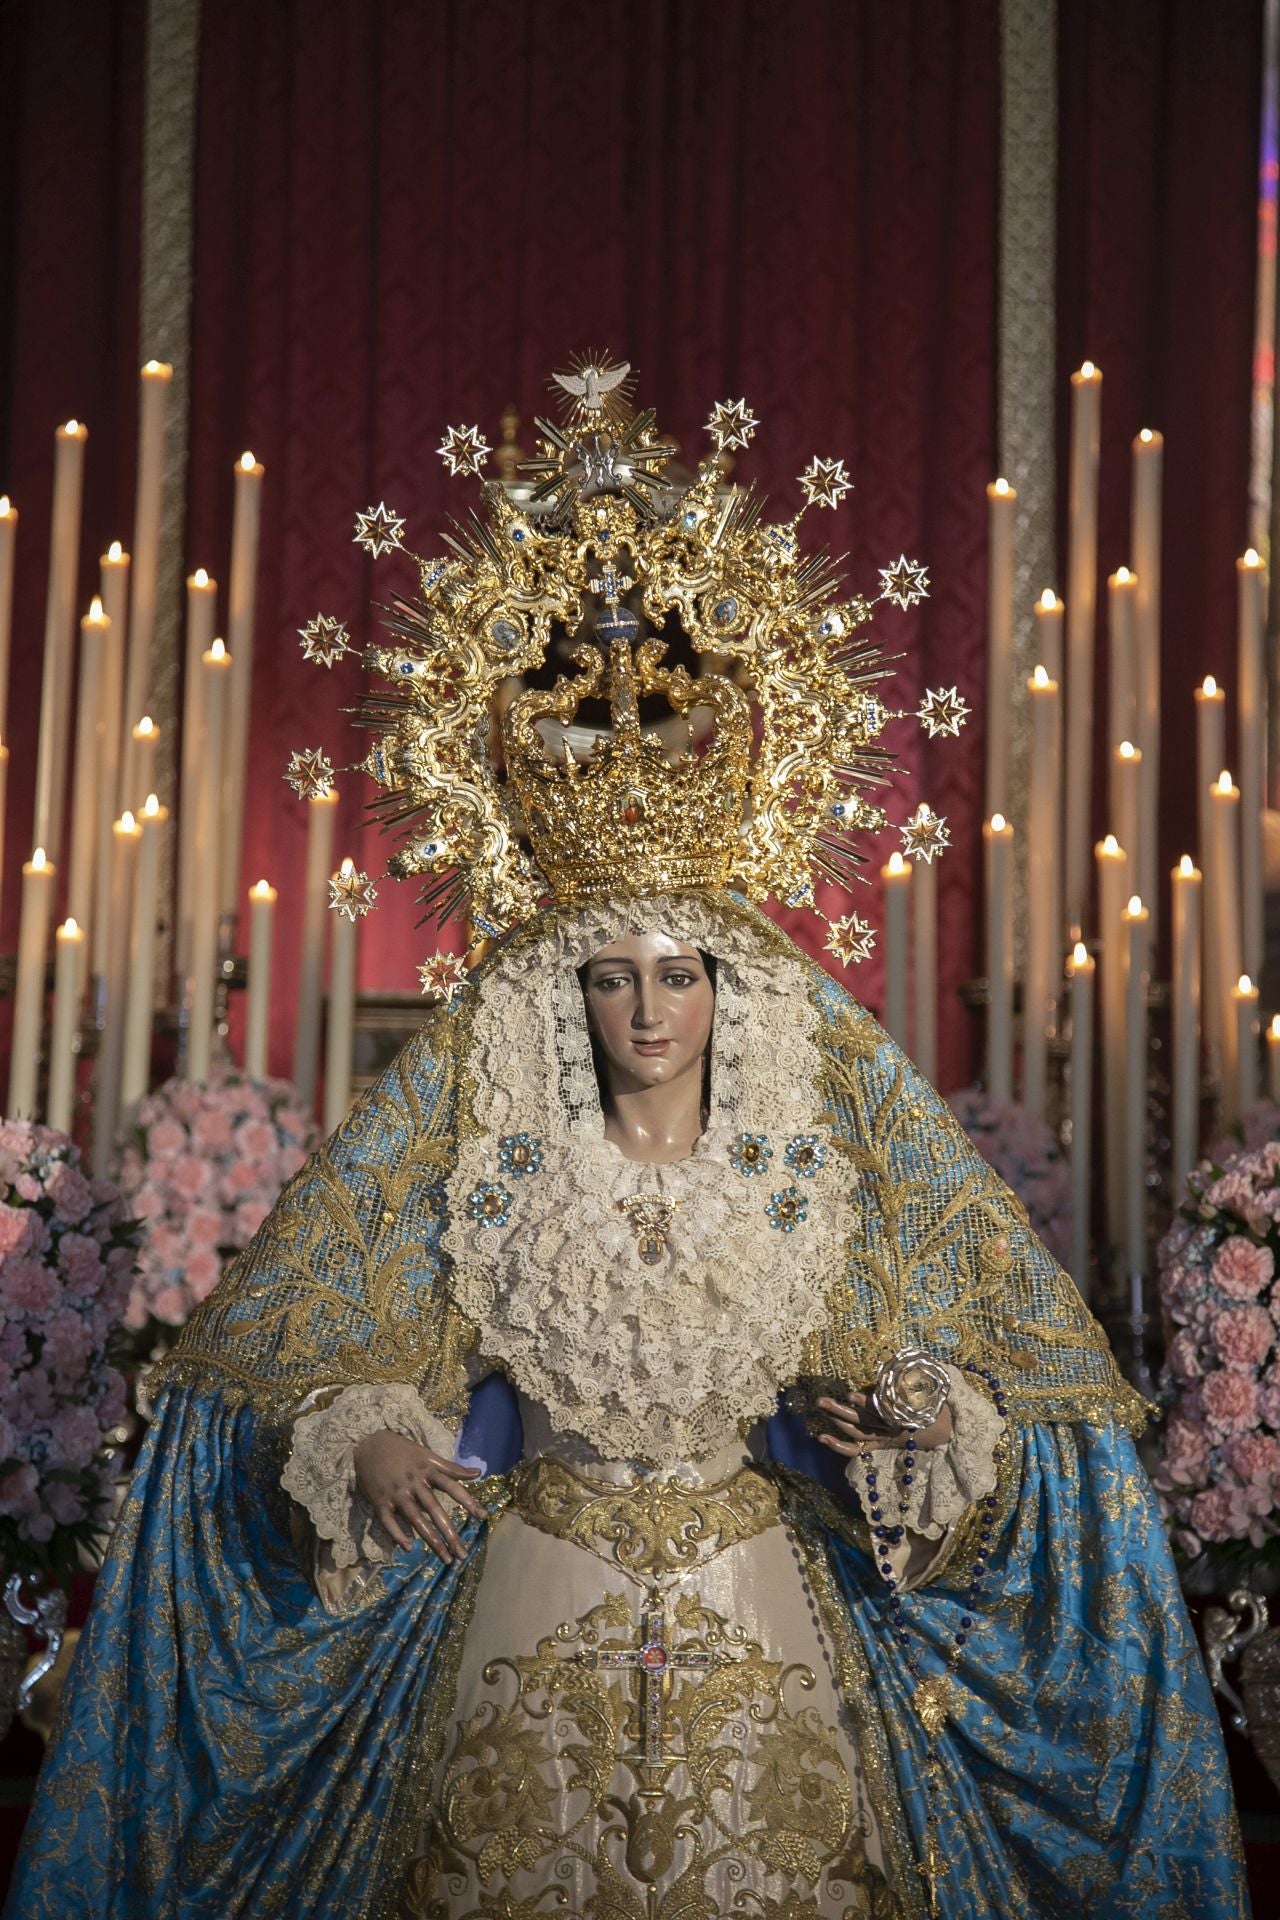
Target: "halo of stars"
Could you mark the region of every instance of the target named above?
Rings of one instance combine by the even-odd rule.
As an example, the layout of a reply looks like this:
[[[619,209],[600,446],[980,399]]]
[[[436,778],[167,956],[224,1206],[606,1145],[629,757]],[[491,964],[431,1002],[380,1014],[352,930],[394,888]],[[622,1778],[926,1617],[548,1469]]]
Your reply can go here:
[[[706,429],[719,451],[746,448],[759,425],[759,420],[751,411],[744,399],[716,403],[706,424]]]
[[[808,505],[835,509],[846,493],[852,491],[853,483],[849,478],[842,459],[825,460],[815,457],[799,479]]]
[[[944,689],[928,690],[915,714],[931,738],[957,736],[969,714],[969,706],[959,694],[956,686]]]
[[[888,568],[879,570],[882,587],[881,597],[905,610],[928,596],[929,581],[927,571],[923,565],[902,556]]]
[[[423,994],[432,994],[449,1006],[457,994],[466,988],[469,978],[465,960],[462,956],[449,952],[438,952],[418,965],[417,972]]]
[[[869,958],[875,943],[875,929],[855,912],[829,923],[825,946],[845,966],[856,965]]]
[[[292,754],[284,777],[301,799],[322,798],[332,790],[335,768],[321,749],[317,748],[296,751]]]
[[[378,892],[366,873],[344,864],[344,869],[329,880],[329,907],[353,921],[368,914],[376,902]]]
[[[386,507],[385,501],[376,505],[357,515],[354,537],[355,543],[363,547],[375,558],[402,547],[405,520]]]
[[[352,651],[349,634],[344,624],[336,618],[318,613],[312,620],[298,630],[304,656],[307,660],[329,668]]]
[[[484,439],[476,426],[452,427],[446,430],[437,452],[453,477],[478,474],[491,451],[491,447]]]

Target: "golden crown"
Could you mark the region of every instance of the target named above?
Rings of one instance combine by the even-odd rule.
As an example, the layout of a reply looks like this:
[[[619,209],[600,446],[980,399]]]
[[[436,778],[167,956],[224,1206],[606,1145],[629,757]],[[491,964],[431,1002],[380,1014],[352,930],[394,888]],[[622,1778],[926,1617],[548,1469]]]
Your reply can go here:
[[[521,467],[522,485],[483,480],[480,506],[443,535],[446,556],[426,561],[404,546],[404,520],[382,503],[357,516],[355,539],[373,555],[404,551],[418,567],[418,596],[395,597],[386,611],[387,643],[368,648],[364,663],[383,683],[357,711],[378,737],[362,765],[380,787],[371,810],[403,839],[387,868],[396,877],[423,876],[426,917],[441,923],[464,909],[479,932],[493,937],[555,899],[737,885],[750,898],[813,906],[816,874],[848,886],[868,857],[848,836],[882,831],[887,815],[877,800],[895,774],[880,735],[895,713],[875,691],[891,670],[866,630],[880,601],[906,608],[927,595],[926,571],[905,556],[881,571],[879,596],[844,599],[828,553],[801,554],[796,529],[808,508],[836,507],[851,487],[842,459],[815,459],[799,478],[806,504],[789,523],[766,523],[757,493],[728,483],[725,455],[748,444],[758,423],[743,400],[717,404],[706,425],[715,449],[689,478],[674,466],[676,447],[657,437],[653,412],[631,410],[629,367],[595,356],[552,378],[563,404],[560,422],[538,419],[538,456]],[[321,613],[300,630],[305,656],[327,667],[352,649],[344,623]],[[454,476],[478,475],[491,450],[474,426],[447,431],[438,450]],[[932,736],[957,733],[969,709],[953,687],[927,692],[915,714]],[[905,851],[930,860],[949,840],[946,823],[923,804],[899,830]],[[875,935],[854,912],[829,924],[828,946],[846,962],[864,957]],[[326,790],[334,769],[318,748],[294,754],[286,778],[305,796]],[[368,910],[376,891],[363,872],[335,884],[333,906],[354,916]],[[579,670],[544,685],[552,644]],[[693,670],[663,663],[675,644],[687,645]],[[641,713],[660,696],[668,711],[655,720]]]

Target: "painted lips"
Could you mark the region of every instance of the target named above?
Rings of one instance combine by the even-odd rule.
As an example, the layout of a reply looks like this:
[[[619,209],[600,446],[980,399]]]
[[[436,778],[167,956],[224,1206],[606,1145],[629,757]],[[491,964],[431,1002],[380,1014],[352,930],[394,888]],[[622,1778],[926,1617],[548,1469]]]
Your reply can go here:
[[[671,1044],[668,1039],[651,1041],[633,1041],[633,1046],[637,1052],[647,1055],[651,1054],[656,1055],[664,1053]]]

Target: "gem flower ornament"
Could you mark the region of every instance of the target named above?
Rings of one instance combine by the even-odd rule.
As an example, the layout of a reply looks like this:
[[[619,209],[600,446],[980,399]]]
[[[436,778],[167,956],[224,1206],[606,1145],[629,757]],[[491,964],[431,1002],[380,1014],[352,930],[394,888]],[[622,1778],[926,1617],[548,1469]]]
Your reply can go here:
[[[128,1299],[138,1237],[137,1225],[113,1184],[85,1176],[77,1147],[55,1129],[20,1121],[0,1121],[0,1564],[5,1574],[41,1574],[62,1581],[78,1563],[80,1549],[100,1545],[109,1525],[115,1476],[108,1438],[125,1413],[125,1381],[107,1358],[108,1343]]]
[[[1220,1162],[1204,1161],[1188,1179],[1186,1200],[1160,1246],[1162,1296],[1168,1353],[1161,1386],[1167,1411],[1156,1483],[1179,1556],[1203,1572],[1232,1579],[1259,1566],[1280,1572],[1280,1187],[1280,1141],[1241,1150]]]
[[[315,1127],[292,1085],[280,1080],[256,1081],[235,1068],[217,1068],[200,1084],[174,1078],[142,1099],[132,1112],[121,1160],[121,1185],[146,1232],[125,1320],[139,1359],[169,1345],[196,1305],[211,1293],[226,1261],[246,1246],[315,1143]]]

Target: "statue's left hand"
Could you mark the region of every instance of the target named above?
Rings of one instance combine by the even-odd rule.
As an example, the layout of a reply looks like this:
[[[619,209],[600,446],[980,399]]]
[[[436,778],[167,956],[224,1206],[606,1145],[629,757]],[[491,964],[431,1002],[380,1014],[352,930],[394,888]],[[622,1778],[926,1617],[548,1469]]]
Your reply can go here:
[[[845,1456],[855,1457],[866,1448],[902,1447],[913,1436],[919,1448],[934,1448],[946,1445],[951,1438],[952,1420],[950,1407],[945,1404],[939,1417],[928,1427],[912,1430],[903,1428],[891,1429],[877,1424],[871,1410],[869,1394],[851,1390],[846,1401],[823,1396],[816,1404],[829,1419],[834,1431],[818,1433],[820,1443]]]

